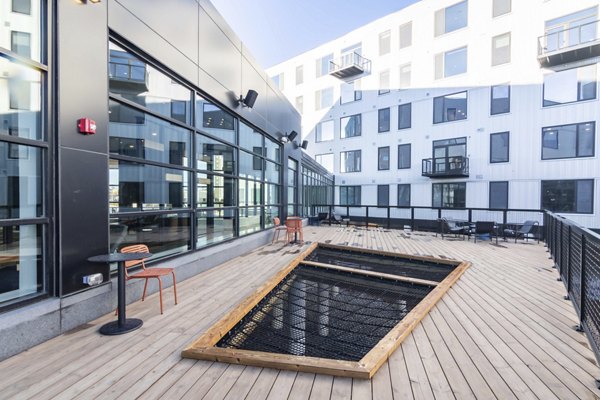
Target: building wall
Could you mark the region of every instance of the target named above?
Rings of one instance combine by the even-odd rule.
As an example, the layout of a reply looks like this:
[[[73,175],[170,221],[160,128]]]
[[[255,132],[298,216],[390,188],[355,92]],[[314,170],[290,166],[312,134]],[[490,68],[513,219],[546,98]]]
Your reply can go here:
[[[384,17],[269,69],[268,73],[273,76],[283,73],[283,91],[293,105],[298,96],[303,96],[302,135],[311,142],[308,151],[311,155],[334,153],[334,171],[337,185],[363,185],[361,204],[374,205],[377,201],[376,184],[390,184],[390,205],[396,205],[396,183],[411,183],[411,206],[432,206],[432,183],[453,182],[467,182],[467,207],[489,207],[489,181],[509,181],[509,208],[540,209],[541,203],[540,180],[563,179],[594,179],[594,214],[568,214],[569,218],[589,227],[600,227],[600,190],[597,127],[595,138],[595,157],[541,160],[543,127],[592,121],[597,123],[599,115],[598,96],[591,100],[542,108],[544,76],[575,65],[565,65],[550,69],[542,69],[537,61],[538,37],[544,34],[545,21],[598,5],[598,0],[567,2],[535,0],[531,2],[512,1],[512,12],[492,18],[492,0],[468,2],[468,27],[434,37],[435,11],[457,4],[457,0],[423,0],[402,10]],[[317,78],[315,74],[315,60],[331,52],[338,59],[341,50],[355,43],[362,43],[362,55],[371,61],[371,72],[357,76],[362,90],[362,100],[340,105],[341,80],[328,75]],[[433,179],[421,176],[421,159],[432,158],[432,141],[466,136],[471,175],[465,179]],[[468,117],[464,120],[433,124],[433,97],[468,90]],[[467,73],[435,80],[435,54],[452,50],[467,45]],[[510,131],[510,162],[490,164],[490,133]],[[511,95],[510,113],[490,116],[490,86],[510,83]],[[511,32],[511,61],[492,67],[492,37]],[[340,173],[340,152],[362,149],[362,171],[355,173]],[[340,117],[362,114],[362,136],[340,139]],[[335,124],[335,140],[326,142],[315,142],[315,128],[319,122],[333,119]],[[399,130],[397,105],[412,102],[412,128]],[[397,145],[412,144],[411,169],[397,169]],[[333,87],[333,106],[315,111],[315,91]],[[390,171],[377,171],[377,147],[390,146]],[[412,21],[412,46],[399,49],[399,26]],[[378,109],[391,107],[390,132],[378,133]],[[379,34],[391,30],[391,50],[389,54],[379,55]],[[390,93],[378,95],[380,71],[390,70]],[[411,81],[409,87],[400,87],[400,66],[411,63]],[[304,82],[296,86],[295,73],[297,65],[304,65]],[[598,63],[593,59],[587,59],[583,64]]]

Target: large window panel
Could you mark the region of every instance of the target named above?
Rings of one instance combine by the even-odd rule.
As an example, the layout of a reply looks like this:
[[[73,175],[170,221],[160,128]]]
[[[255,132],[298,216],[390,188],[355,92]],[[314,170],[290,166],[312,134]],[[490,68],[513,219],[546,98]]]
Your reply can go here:
[[[235,237],[235,232],[237,213],[237,209],[221,209],[219,210],[200,210],[197,212],[196,223],[197,231],[196,244],[198,248],[223,241]]]
[[[281,162],[281,145],[277,142],[265,136],[265,149],[264,153],[265,157],[276,162]]]
[[[492,38],[492,66],[508,63],[511,61],[511,33],[509,32],[504,34],[496,36]]]
[[[214,172],[218,172],[228,174],[235,174],[236,152],[233,147],[209,138],[203,135],[197,134],[196,137],[196,168],[202,170]]]
[[[264,167],[263,166],[264,160],[260,157],[256,155],[252,155],[244,151],[240,151],[239,170],[239,176],[246,178],[253,178],[258,180],[262,180],[263,178],[262,172]]]
[[[340,194],[340,205],[345,206],[361,205],[361,186],[339,186]]]
[[[359,172],[361,171],[361,150],[356,150],[352,151],[340,152],[340,173]]]
[[[38,71],[11,61],[0,56],[0,70],[2,74],[0,81],[0,93],[8,93],[4,101],[0,101],[0,134],[8,135],[37,140],[44,139],[41,120],[42,92],[42,74]]]
[[[31,1],[33,0],[12,0],[12,9],[11,7],[12,12],[24,14],[29,15],[31,15],[32,11],[32,7]]]
[[[543,105],[544,107],[587,100],[595,99],[597,95],[597,80],[596,82],[597,67],[595,63],[587,66],[551,73],[544,76],[544,88]]]
[[[385,206],[389,206],[389,185],[377,185],[377,206],[383,207]]]
[[[398,169],[407,169],[411,168],[411,144],[401,144],[403,145],[398,145]]]
[[[340,104],[344,104],[360,100],[362,99],[362,93],[361,89],[360,80],[356,80],[348,83],[342,83],[340,87]]]
[[[381,147],[379,148],[378,149],[378,170],[389,170],[390,168],[390,148],[388,147]]]
[[[192,91],[124,49],[111,42],[109,46],[109,89],[111,93],[119,95],[164,116],[179,120],[181,122],[191,124],[191,107]]]
[[[412,22],[409,22],[404,24],[399,27],[399,47],[400,49],[408,47],[412,45]]]
[[[402,104],[398,106],[398,130],[411,128],[412,103],[408,103],[406,104]]]
[[[466,0],[437,11],[435,12],[435,36],[437,36],[457,30],[467,26],[468,3]]]
[[[398,184],[397,189],[398,190],[397,195],[398,198],[397,203],[398,206],[407,207],[409,207],[411,202],[411,185],[409,184]]]
[[[497,85],[491,87],[491,107],[490,114],[493,115],[501,114],[510,112],[510,85]]]
[[[255,232],[259,231],[261,228],[261,223],[262,207],[250,207],[246,208],[239,208],[239,230],[240,236],[246,235]]]
[[[240,206],[258,206],[263,204],[262,199],[262,183],[249,180],[240,179],[238,182],[239,187],[239,191],[238,200]]]
[[[9,225],[0,227],[0,269],[0,303],[44,292],[44,273],[43,246],[45,234],[43,225]]]
[[[146,160],[182,166],[189,166],[191,147],[191,132],[178,126],[114,101],[109,102],[109,137],[109,147],[111,153],[116,154],[141,158]],[[135,120],[131,120],[131,116],[135,116]],[[136,121],[141,123],[131,123]]]
[[[438,97],[434,98],[434,108],[433,123],[440,123],[466,119],[467,117],[467,91],[461,92]]]
[[[465,73],[467,72],[467,46],[442,53],[436,54],[434,59],[435,63],[435,78],[438,79],[452,76]]]
[[[353,115],[352,116],[344,117],[340,119],[340,138],[347,138],[352,137],[361,136],[362,132],[362,123],[361,114]]]
[[[236,120],[233,116],[216,105],[196,94],[195,111],[195,126],[203,131],[216,137],[231,143],[236,143]]]
[[[333,59],[333,54],[328,54],[316,60],[316,76],[317,78],[328,74],[329,73],[330,63]]]
[[[578,213],[593,214],[594,188],[594,183],[593,179],[586,179],[584,180],[549,180],[541,182],[541,188],[542,196],[541,203],[542,209],[546,209],[553,212],[566,213]]]
[[[45,213],[43,199],[44,199],[43,186],[44,175],[43,171],[45,151],[39,148],[0,141],[0,163],[3,174],[0,172],[0,219],[34,218],[43,216]]]
[[[390,128],[390,107],[378,110],[378,133],[389,132]]]
[[[235,178],[225,177],[218,175],[205,174],[197,173],[196,192],[196,208],[203,207],[224,207],[235,206]]]
[[[265,204],[280,204],[281,202],[281,186],[267,183],[266,185],[265,183]]]
[[[327,153],[325,154],[319,154],[315,155],[315,160],[324,167],[330,172],[334,173],[334,154],[332,153]]]
[[[511,12],[511,0],[493,0],[493,10],[492,15],[494,18],[508,13]]]
[[[255,130],[251,127],[247,125],[240,121],[239,128],[239,143],[241,147],[255,154],[259,155],[263,155],[263,135],[259,132]]]
[[[508,209],[508,199],[509,181],[498,181],[496,182],[489,182],[489,208],[494,209]]]
[[[432,206],[438,208],[465,208],[466,202],[466,185],[465,181],[460,183],[435,183],[432,185],[433,193],[433,197]]]
[[[324,121],[318,123],[316,127],[316,142],[330,141],[334,140],[335,136],[334,129],[334,120],[330,120]]]
[[[542,160],[552,159],[587,157],[592,157],[595,153],[595,122],[586,122],[586,123],[546,127],[542,129]]]
[[[490,135],[490,163],[501,163],[509,161],[509,146],[510,136],[509,132],[501,132],[499,133],[494,133]]]
[[[280,165],[273,162],[267,161],[265,161],[265,181],[273,183],[280,183]]]
[[[189,187],[190,177],[188,172],[179,170],[118,160],[109,160],[109,206],[112,213],[138,211],[165,210],[189,207]]]
[[[127,216],[111,217],[110,222],[111,226],[118,226],[123,229],[111,229],[111,243],[119,243],[118,247],[142,243],[146,244],[152,254],[151,260],[157,259],[187,251],[191,249],[191,214],[187,213],[169,213],[165,214],[152,214],[141,216]],[[122,234],[123,230],[126,232],[124,236]]]
[[[391,47],[391,32],[392,31],[388,30],[379,34],[379,55],[381,56],[390,53]]]

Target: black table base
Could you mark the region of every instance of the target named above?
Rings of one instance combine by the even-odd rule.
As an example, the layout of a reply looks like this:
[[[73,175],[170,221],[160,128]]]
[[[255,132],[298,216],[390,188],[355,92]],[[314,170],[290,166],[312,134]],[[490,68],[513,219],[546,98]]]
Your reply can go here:
[[[143,320],[134,318],[130,318],[121,323],[119,321],[115,321],[104,324],[100,329],[99,332],[104,335],[117,335],[127,333],[139,329],[143,324]]]

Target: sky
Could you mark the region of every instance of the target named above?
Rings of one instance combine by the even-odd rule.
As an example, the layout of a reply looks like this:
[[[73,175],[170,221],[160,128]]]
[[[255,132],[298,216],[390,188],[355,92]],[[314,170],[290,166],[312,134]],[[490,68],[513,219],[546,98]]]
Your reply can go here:
[[[338,37],[372,21],[403,8],[420,0],[210,0],[263,68],[268,68]]]

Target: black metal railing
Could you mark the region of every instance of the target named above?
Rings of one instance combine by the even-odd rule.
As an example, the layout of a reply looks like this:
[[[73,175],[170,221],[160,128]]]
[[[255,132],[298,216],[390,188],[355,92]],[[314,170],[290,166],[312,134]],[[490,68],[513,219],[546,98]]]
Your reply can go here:
[[[579,318],[579,325],[574,328],[586,333],[596,356],[597,360],[600,360],[600,242],[600,235],[590,230],[585,228],[570,220],[550,212],[544,212],[544,226],[546,242],[550,255],[553,260],[567,291],[565,298],[571,300]]]
[[[543,56],[549,53],[570,48],[599,40],[598,33],[598,24],[600,21],[595,21],[568,28],[558,31],[554,31],[546,34],[538,38],[538,56]]]
[[[422,176],[425,176],[434,178],[448,177],[446,178],[455,177],[469,177],[469,157],[455,156],[457,157],[443,157],[424,159],[422,161]]]
[[[443,218],[460,221],[470,224],[479,221],[492,221],[497,223],[501,230],[505,228],[516,230],[527,220],[539,221],[540,226],[535,226],[531,234],[537,238],[543,239],[544,231],[541,226],[543,219],[543,211],[534,209],[500,209],[478,208],[438,208],[422,206],[388,206],[366,205],[324,205],[311,205],[307,217],[327,214],[327,223],[333,214],[342,219],[356,225],[361,225],[367,228],[376,226],[388,229],[409,229],[415,231],[426,231],[439,232],[439,220]]]
[[[340,78],[345,78],[361,74],[366,72],[370,72],[371,65],[371,61],[368,59],[355,52],[348,52],[343,54],[337,59],[329,62],[328,70],[330,75]]]

